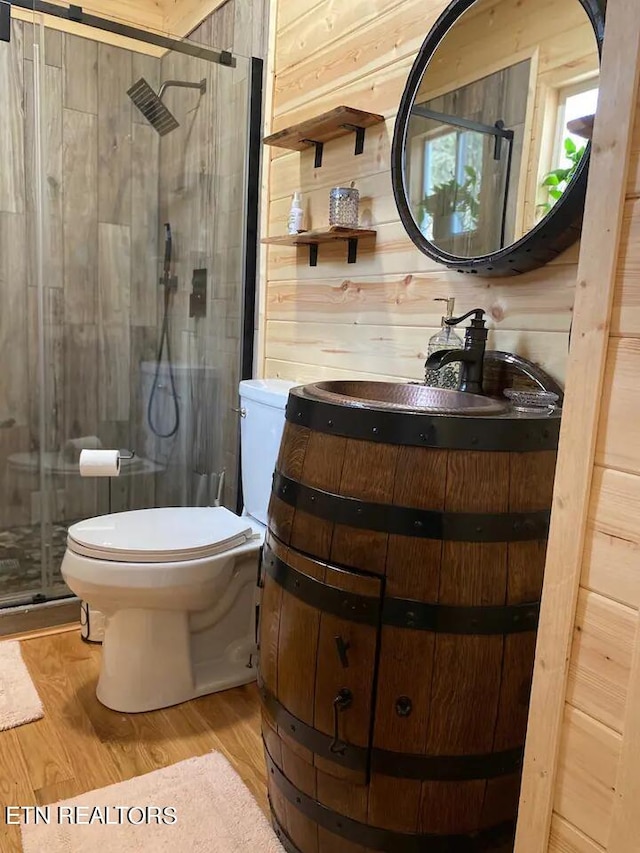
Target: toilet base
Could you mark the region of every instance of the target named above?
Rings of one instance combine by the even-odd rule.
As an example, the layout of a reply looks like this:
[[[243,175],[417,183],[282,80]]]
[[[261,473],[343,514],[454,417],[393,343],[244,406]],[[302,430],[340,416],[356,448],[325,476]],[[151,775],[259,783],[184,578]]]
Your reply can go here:
[[[118,611],[107,617],[102,652],[102,664],[96,692],[98,700],[109,709],[124,713],[141,713],[172,706],[205,695],[249,683],[256,678],[255,655],[252,668],[246,667],[249,660],[244,643],[210,664],[192,665],[189,613],[162,610],[128,609]]]
[[[107,616],[102,651],[102,664],[97,689],[97,698],[108,708],[126,713],[150,711],[185,701],[193,696],[194,686],[190,663],[188,614],[178,611],[139,609],[126,609]]]

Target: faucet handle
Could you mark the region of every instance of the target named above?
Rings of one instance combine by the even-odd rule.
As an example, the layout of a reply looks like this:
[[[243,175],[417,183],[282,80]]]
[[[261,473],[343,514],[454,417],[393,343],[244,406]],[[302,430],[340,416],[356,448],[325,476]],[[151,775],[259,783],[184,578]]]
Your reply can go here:
[[[454,326],[474,315],[474,319],[471,322],[471,327],[476,328],[484,328],[485,324],[484,314],[485,316],[485,309],[477,308],[471,310],[462,316],[455,318],[452,317],[445,319],[445,323],[449,326]]]

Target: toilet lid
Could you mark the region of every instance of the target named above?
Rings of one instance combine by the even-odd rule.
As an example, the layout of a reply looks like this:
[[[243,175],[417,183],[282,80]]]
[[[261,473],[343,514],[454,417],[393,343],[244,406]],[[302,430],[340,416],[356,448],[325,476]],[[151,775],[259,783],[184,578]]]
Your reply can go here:
[[[241,518],[223,507],[213,508],[160,508],[118,513],[90,519],[72,525],[68,532],[68,547],[76,553],[94,558],[124,562],[169,562],[203,558],[226,552],[251,540],[255,535],[247,519]]]

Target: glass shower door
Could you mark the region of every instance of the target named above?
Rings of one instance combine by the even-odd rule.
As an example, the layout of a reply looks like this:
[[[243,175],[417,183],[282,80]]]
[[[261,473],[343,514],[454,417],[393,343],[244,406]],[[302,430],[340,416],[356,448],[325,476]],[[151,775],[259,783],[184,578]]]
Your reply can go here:
[[[45,37],[40,19],[31,10],[11,9],[3,2],[0,6],[6,40],[0,40],[0,108],[3,119],[0,123],[0,332],[3,368],[0,383],[0,607],[38,600],[49,584],[49,536],[46,513],[47,501],[41,500],[46,488],[46,477],[42,462],[44,420],[42,391],[45,360],[43,345],[46,302],[55,303],[54,279],[45,286],[40,263],[45,238],[42,211],[42,150],[40,144],[43,122],[43,89],[55,85],[57,75],[44,70]]]
[[[160,506],[223,505],[235,511],[238,502],[239,434],[237,386],[242,370],[246,317],[247,193],[253,65],[250,59],[221,53],[207,43],[211,28],[203,27],[192,40],[161,45],[113,37],[89,26],[72,34],[50,26],[46,17],[36,24],[19,21],[14,6],[11,43],[0,42],[0,78],[11,82],[0,94],[0,106],[11,121],[0,123],[0,326],[6,370],[0,394],[0,608],[69,596],[60,572],[68,527],[78,520],[105,513]],[[130,450],[136,455],[123,463],[118,479],[81,478],[77,464],[82,448]]]

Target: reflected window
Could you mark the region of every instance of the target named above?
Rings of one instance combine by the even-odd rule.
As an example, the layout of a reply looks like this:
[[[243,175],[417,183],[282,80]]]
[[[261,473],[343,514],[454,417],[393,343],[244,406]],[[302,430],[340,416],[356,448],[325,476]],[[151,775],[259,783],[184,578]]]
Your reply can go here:
[[[572,180],[584,153],[593,127],[593,118],[596,112],[599,92],[598,78],[592,78],[587,81],[562,87],[557,90],[557,110],[555,114],[554,142],[550,157],[550,169],[543,177],[540,187],[541,191],[540,202],[537,207],[538,220],[546,215],[561,198]]]
[[[423,236],[444,251],[460,256],[476,256],[488,254],[513,241],[517,219],[527,100],[531,77],[531,61],[527,59],[446,92],[432,91],[424,82],[412,108],[407,135],[407,187],[415,221]]]
[[[448,216],[448,233],[458,235],[477,230],[483,159],[483,139],[481,134],[470,131],[455,131],[435,131],[425,137],[424,144],[423,177],[423,216],[421,224],[422,233],[431,241],[434,237],[434,217]]]
[[[553,159],[554,168],[568,168],[573,164],[573,160],[567,153],[566,139],[570,139],[578,150],[584,147],[586,143],[586,138],[572,132],[568,129],[568,124],[579,119],[596,115],[599,91],[597,80],[592,79],[579,84],[565,87],[559,90],[556,142]]]

